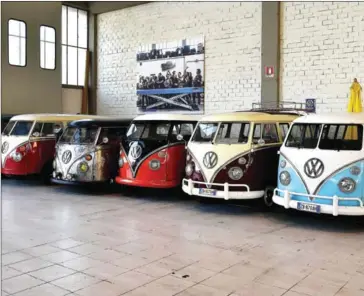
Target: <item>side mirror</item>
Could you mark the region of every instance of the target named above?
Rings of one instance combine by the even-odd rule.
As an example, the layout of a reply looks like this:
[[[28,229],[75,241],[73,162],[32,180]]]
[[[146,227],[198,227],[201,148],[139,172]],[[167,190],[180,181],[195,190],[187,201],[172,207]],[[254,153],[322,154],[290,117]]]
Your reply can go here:
[[[106,144],[110,141],[109,140],[107,137],[104,137],[102,140],[103,143]]]
[[[265,143],[266,142],[262,139],[259,139],[258,141],[258,145],[264,145]]]
[[[182,134],[178,134],[176,137],[178,141],[182,141],[184,139]]]

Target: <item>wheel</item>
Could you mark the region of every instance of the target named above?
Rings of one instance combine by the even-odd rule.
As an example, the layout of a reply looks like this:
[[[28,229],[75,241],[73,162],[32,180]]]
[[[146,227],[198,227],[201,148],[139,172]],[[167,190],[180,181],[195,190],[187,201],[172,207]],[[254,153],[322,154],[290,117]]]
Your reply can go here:
[[[47,185],[51,185],[51,177],[53,169],[52,165],[52,161],[51,161],[47,163],[43,166],[41,173],[41,180],[43,184]]]
[[[264,204],[265,206],[269,208],[273,207],[274,204],[273,201],[274,187],[270,186],[269,186],[267,187],[266,187],[263,198]]]

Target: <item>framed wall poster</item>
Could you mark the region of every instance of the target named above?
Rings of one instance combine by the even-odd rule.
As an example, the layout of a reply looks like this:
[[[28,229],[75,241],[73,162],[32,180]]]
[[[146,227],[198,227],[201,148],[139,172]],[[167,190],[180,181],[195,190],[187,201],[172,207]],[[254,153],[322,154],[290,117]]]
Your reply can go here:
[[[204,112],[204,37],[184,39],[176,41],[157,43],[139,47],[137,54],[137,105],[138,113],[157,112],[170,112],[179,113],[200,114]]]

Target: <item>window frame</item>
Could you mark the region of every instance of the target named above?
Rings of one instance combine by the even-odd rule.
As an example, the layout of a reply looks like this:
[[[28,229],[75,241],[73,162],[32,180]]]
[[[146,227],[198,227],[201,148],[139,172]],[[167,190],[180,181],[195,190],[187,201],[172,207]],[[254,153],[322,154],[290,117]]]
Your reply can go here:
[[[40,24],[39,29],[39,58],[40,56],[39,65],[40,69],[45,70],[51,71],[55,71],[57,67],[57,31],[55,27],[45,24]],[[41,65],[41,44],[43,43],[41,42],[54,44],[54,55],[55,53],[54,60],[54,68],[43,68]],[[54,29],[55,39],[54,43],[44,40],[42,40],[41,31],[41,30],[42,27]],[[44,50],[44,59],[46,55],[45,47]]]
[[[86,49],[86,58],[87,56],[87,51],[89,48],[89,20],[90,14],[88,10],[84,9],[74,6],[62,3],[62,8],[65,7],[67,8],[66,20],[66,24],[64,28],[63,21],[61,27],[62,27],[62,31],[66,29],[66,44],[63,43],[63,38],[61,35],[61,42],[62,64],[62,74],[61,81],[63,78],[63,58],[64,60],[63,53],[63,46],[67,47],[66,48],[66,64],[67,62],[66,71],[66,83],[64,84],[62,80],[62,88],[79,89],[83,89],[84,87],[83,85],[79,85],[78,82],[79,69],[78,64],[78,49]],[[77,10],[77,27],[76,25],[77,33],[77,46],[71,45],[68,44],[68,8],[72,8]],[[68,81],[68,49],[69,47],[76,48],[77,50],[77,84],[69,84]],[[86,12],[87,16],[86,44],[86,48],[78,46],[78,36],[79,30],[78,13],[80,10]]]
[[[23,20],[22,20],[14,18],[9,18],[7,21],[7,46],[8,64],[11,66],[15,67],[19,67],[23,68],[27,67],[27,60],[28,44],[27,40],[28,36],[27,28],[28,30],[27,23]],[[9,59],[10,57],[10,48],[9,37],[11,36],[16,37],[20,39],[23,38],[25,39],[25,63],[26,64],[22,65],[11,64]],[[11,20],[20,22],[24,23],[25,27],[25,37],[18,36],[12,35],[9,34],[9,23]]]

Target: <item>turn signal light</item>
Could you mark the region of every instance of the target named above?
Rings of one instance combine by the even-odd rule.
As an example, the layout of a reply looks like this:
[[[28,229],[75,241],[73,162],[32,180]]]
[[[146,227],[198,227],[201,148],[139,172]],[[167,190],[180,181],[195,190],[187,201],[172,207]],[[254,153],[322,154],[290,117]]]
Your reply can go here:
[[[92,160],[92,156],[89,154],[85,156],[85,159],[88,161]]]
[[[20,146],[19,149],[20,152],[24,152],[26,149],[26,147],[24,146]]]
[[[158,156],[161,158],[165,158],[167,154],[168,153],[164,150],[163,150],[159,152],[158,151]]]

